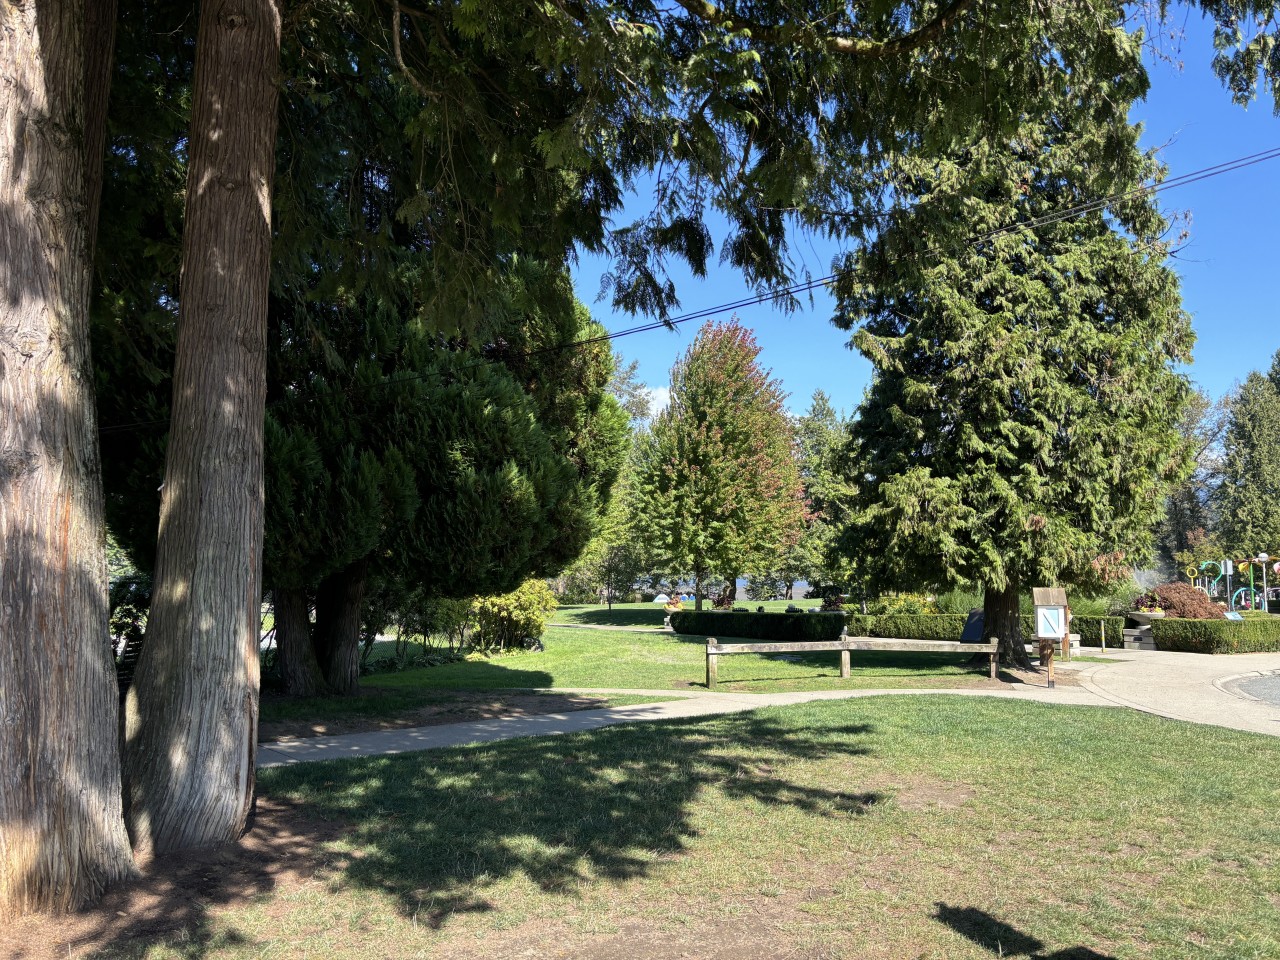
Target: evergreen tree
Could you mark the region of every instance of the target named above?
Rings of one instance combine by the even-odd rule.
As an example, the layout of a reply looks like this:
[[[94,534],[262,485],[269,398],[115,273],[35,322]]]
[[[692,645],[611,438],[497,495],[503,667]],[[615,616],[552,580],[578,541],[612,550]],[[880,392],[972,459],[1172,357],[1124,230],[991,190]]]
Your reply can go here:
[[[576,589],[590,592],[594,598],[603,595],[610,608],[617,598],[629,595],[637,580],[653,566],[644,542],[644,520],[638,513],[636,498],[636,451],[644,437],[638,436],[631,439],[628,456],[625,460],[606,511],[600,519],[595,535],[576,561],[562,573],[562,581]]]
[[[797,420],[797,436],[801,461],[801,469],[809,515],[802,546],[803,550],[802,576],[809,582],[812,594],[841,593],[850,576],[849,562],[835,548],[837,534],[847,524],[847,510],[853,487],[838,468],[842,452],[848,436],[848,423],[837,414],[825,392],[816,390],[806,413]]]
[[[1220,512],[1220,539],[1223,545],[1238,556],[1253,556],[1261,552],[1280,555],[1280,354],[1278,354],[1268,376],[1253,371],[1231,399],[1225,436],[1221,483],[1216,497]]]
[[[103,504],[89,346],[89,290],[93,224],[84,211],[96,208],[101,156],[105,119],[98,108],[99,66],[110,61],[110,33],[84,3],[7,4],[0,13],[0,320],[0,605],[0,771],[0,921],[27,911],[70,911],[95,900],[105,887],[134,870],[121,814],[116,694],[107,631],[107,572],[104,551]]]
[[[703,583],[713,574],[723,577],[730,592],[739,576],[763,558],[781,554],[797,535],[803,522],[803,497],[790,422],[785,414],[781,385],[757,364],[759,350],[751,333],[734,320],[724,324],[708,323],[672,371],[670,405],[654,420],[652,431],[639,446],[637,469],[637,519],[657,553],[675,569],[693,571],[697,609],[701,609]]]
[[[1214,546],[1213,532],[1217,529],[1216,492],[1221,481],[1223,437],[1226,429],[1228,406],[1226,398],[1215,401],[1196,389],[1190,395],[1178,428],[1187,461],[1192,465],[1189,475],[1172,489],[1167,499],[1164,516],[1157,530],[1158,559],[1171,580],[1182,576],[1193,554],[1202,559],[1220,559],[1223,553]],[[1216,548],[1216,555],[1201,556],[1207,549],[1211,554]]]
[[[846,474],[857,482],[856,519],[842,540],[846,555],[859,559],[878,588],[967,581],[984,586],[987,631],[1000,637],[1002,658],[1026,666],[1018,612],[1019,593],[1035,583],[1096,583],[1111,567],[1144,554],[1170,484],[1184,469],[1177,425],[1188,387],[1174,365],[1188,361],[1193,337],[1161,239],[1165,224],[1148,195],[1130,193],[1110,206],[971,244],[964,235],[1075,207],[1098,196],[1125,193],[1160,171],[1137,147],[1137,128],[1096,125],[1086,105],[1065,98],[1056,111],[1040,118],[1028,118],[1015,138],[972,148],[932,165],[903,162],[893,185],[898,204],[871,245],[843,263],[836,323],[856,330],[853,343],[875,365],[875,375],[853,426]],[[1111,95],[1122,101],[1141,92],[1128,76],[1117,76]],[[948,223],[955,225],[950,244],[934,246]],[[1112,157],[1107,166],[1092,162],[1100,153]]]
[[[904,148],[930,152],[968,138],[974,129],[1008,130],[1041,90],[1065,78],[1101,106],[1113,101],[1090,80],[1131,43],[1115,5],[1094,0],[1054,5],[905,2],[880,5],[761,2],[744,9],[699,2],[657,7],[647,2],[560,4],[487,2],[400,9],[388,30],[383,4],[358,0],[294,8],[284,25],[293,51],[320,50],[321,68],[296,84],[287,70],[283,88],[323,109],[332,93],[319,79],[338,77],[372,104],[387,77],[417,98],[416,109],[400,116],[401,151],[420,160],[414,202],[399,207],[400,221],[420,230],[432,252],[430,312],[446,329],[451,308],[467,318],[471,288],[509,252],[537,253],[558,267],[569,244],[608,249],[619,265],[612,279],[617,300],[630,308],[662,311],[674,302],[674,289],[661,273],[662,257],[675,254],[700,269],[712,251],[701,218],[706,202],[718,205],[734,227],[721,255],[757,287],[783,288],[791,273],[785,244],[790,210],[801,224],[835,224],[855,235],[871,221],[883,162]],[[1275,70],[1272,4],[1206,2],[1201,6],[1219,23],[1216,68],[1239,99],[1252,97],[1261,67]],[[605,223],[627,179],[654,168],[664,172],[654,215],[610,232]],[[66,2],[38,11],[48,36],[80,37],[86,10],[110,11],[112,5]],[[122,311],[172,311],[179,293],[171,276],[164,293],[144,275],[148,295],[117,304]],[[195,130],[159,151],[112,148],[117,159],[160,155],[175,165],[212,130]],[[45,181],[49,209],[86,210],[76,176]],[[51,225],[47,245],[84,259],[79,215]],[[85,376],[55,378],[58,404],[82,411]],[[87,87],[74,42],[54,68]],[[123,37],[155,37],[131,19],[139,4],[122,4]],[[93,462],[93,440],[77,435],[69,440],[70,456]],[[14,77],[37,61],[17,46],[6,46]],[[258,109],[249,139],[268,137],[276,115]],[[347,278],[391,274],[347,257]],[[248,375],[228,388],[247,397],[261,394]],[[238,208],[228,203],[224,222],[207,225],[208,235],[227,230]],[[68,694],[72,702],[95,699],[87,680]],[[131,245],[143,258],[167,255],[145,241]],[[234,483],[253,488],[256,456]],[[71,121],[69,141],[99,142]],[[116,207],[100,217],[103,225],[136,212]],[[307,32],[347,42],[337,52]],[[138,112],[125,125],[153,123],[156,115]],[[260,504],[254,494],[249,504],[231,507],[250,516]],[[6,338],[20,328],[13,312],[5,318]],[[42,622],[60,624],[67,611],[49,611]],[[14,581],[15,594],[32,595],[31,583]],[[183,104],[181,96],[163,101],[161,114]],[[174,233],[171,223],[146,225],[157,234]],[[276,239],[288,237],[286,217],[279,216]],[[73,592],[44,589],[41,597],[71,597]],[[283,204],[309,193],[277,193]],[[377,183],[382,173],[371,169],[361,182]],[[24,154],[33,165],[45,162],[39,151]],[[310,260],[301,266],[323,273],[324,263]],[[64,102],[79,105],[83,91],[76,89]],[[112,38],[106,25],[89,42]],[[1242,20],[1260,25],[1257,31],[1238,29]],[[247,128],[250,114],[234,111]]]

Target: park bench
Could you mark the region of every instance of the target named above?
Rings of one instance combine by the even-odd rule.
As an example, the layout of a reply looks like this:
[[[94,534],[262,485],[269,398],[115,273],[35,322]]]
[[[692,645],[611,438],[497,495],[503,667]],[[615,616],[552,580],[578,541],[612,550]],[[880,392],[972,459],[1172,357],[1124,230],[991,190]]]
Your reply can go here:
[[[996,641],[980,642],[935,641],[888,638],[850,637],[842,633],[839,639],[829,641],[785,642],[753,642],[725,643],[708,636],[706,646],[706,684],[708,689],[714,689],[717,683],[718,657],[726,655],[753,653],[798,653],[831,651],[840,653],[840,677],[847,680],[850,675],[850,655],[852,651],[889,651],[988,654],[990,663],[990,678],[997,679],[998,645]]]

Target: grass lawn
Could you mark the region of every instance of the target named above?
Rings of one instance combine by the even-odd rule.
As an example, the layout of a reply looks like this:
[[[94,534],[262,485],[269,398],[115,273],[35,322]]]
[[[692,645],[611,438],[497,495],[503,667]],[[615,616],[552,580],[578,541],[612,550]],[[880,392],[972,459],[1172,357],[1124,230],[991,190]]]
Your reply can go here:
[[[664,633],[647,634],[549,627],[543,638],[546,651],[489,658],[475,657],[463,662],[377,675],[366,680],[386,690],[505,689],[539,687],[583,687],[645,689],[703,689],[705,680],[705,638]],[[965,654],[855,653],[850,681],[839,680],[838,653],[724,656],[719,663],[718,690],[749,692],[887,687],[947,686],[988,683],[981,672],[964,666]]]
[[[1280,958],[1280,825],[1276,818],[1280,739],[1185,724],[1126,711],[948,697],[887,697],[817,703],[720,718],[623,726],[574,736],[505,742],[431,753],[273,769],[260,774],[261,793],[324,826],[322,866],[309,877],[267,889],[255,899],[202,909],[184,933],[118,939],[95,957],[243,958],[576,957],[580,958],[779,957],[1090,960]]]

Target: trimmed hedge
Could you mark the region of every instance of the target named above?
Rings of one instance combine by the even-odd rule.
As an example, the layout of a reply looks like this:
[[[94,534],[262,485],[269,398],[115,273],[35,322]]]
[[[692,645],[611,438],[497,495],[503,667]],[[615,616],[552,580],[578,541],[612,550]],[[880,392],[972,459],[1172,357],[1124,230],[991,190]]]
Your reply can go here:
[[[1280,618],[1263,618],[1240,621],[1222,620],[1197,620],[1173,618],[1152,620],[1152,637],[1158,650],[1218,654],[1268,652],[1280,651]]]
[[[852,614],[847,617],[849,636],[857,636],[959,642],[968,616],[961,614],[898,614],[870,615]]]
[[[1106,624],[1106,637],[1108,646],[1118,648],[1122,645],[1125,617],[1092,617],[1073,615],[1071,621],[1071,632],[1079,634],[1081,646],[1094,647],[1101,647],[1101,625]],[[1035,643],[1035,632],[1034,615],[1025,615],[1021,618],[1024,638],[1029,642]]]
[[[670,615],[673,628],[681,634],[733,637],[774,642],[807,642],[837,639],[841,633],[841,617],[832,614],[754,613],[716,611],[679,611]],[[959,642],[967,618],[965,614],[897,614],[875,615],[850,614],[846,616],[849,636],[857,636]],[[1100,646],[1100,626],[1105,622],[1108,645],[1119,648],[1122,642],[1123,617],[1077,617],[1072,618],[1072,630],[1080,635],[1082,646]],[[1034,642],[1034,624],[1032,615],[1022,617],[1023,638]],[[1186,621],[1196,623],[1228,621]],[[1259,650],[1280,649],[1260,646]]]
[[[853,615],[848,617],[850,635],[876,637],[894,637],[904,639],[959,641],[968,615],[958,614],[911,615]],[[1101,646],[1101,625],[1105,622],[1108,644],[1118,647],[1122,644],[1123,617],[1090,617],[1074,616],[1072,620],[1072,631],[1079,634],[1082,646]],[[1022,629],[1025,640],[1034,641],[1034,616],[1022,616]]]
[[[845,623],[841,615],[829,613],[768,613],[716,611],[678,611],[671,614],[671,625],[677,633],[728,638],[737,638],[770,642],[809,642],[837,640]]]

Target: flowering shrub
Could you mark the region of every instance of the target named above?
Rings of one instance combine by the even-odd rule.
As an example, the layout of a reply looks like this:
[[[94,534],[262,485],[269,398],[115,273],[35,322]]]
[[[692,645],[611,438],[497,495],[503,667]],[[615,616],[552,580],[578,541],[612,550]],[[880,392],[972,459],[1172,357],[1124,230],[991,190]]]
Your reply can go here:
[[[472,605],[476,628],[472,637],[475,648],[486,651],[503,651],[509,648],[519,649],[529,640],[537,641],[544,632],[548,614],[558,608],[555,595],[543,579],[531,579],[509,594],[475,598]]]

